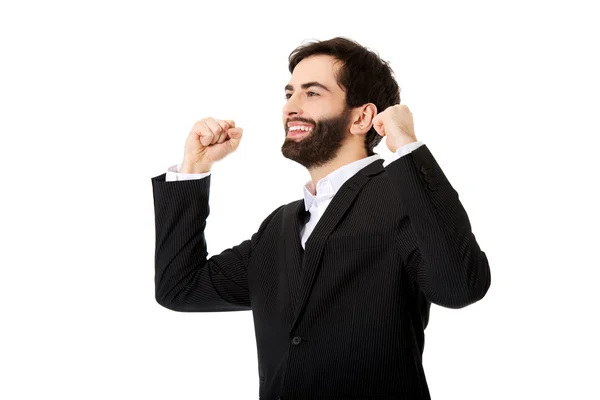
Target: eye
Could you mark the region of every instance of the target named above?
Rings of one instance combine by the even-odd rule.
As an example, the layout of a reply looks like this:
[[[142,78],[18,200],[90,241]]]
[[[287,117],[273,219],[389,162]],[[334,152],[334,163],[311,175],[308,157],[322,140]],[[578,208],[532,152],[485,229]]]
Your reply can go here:
[[[315,92],[310,91],[306,93],[308,94],[306,95],[312,94],[316,96],[319,96],[319,94]],[[285,100],[289,100],[289,99],[291,95],[291,94],[287,93],[289,94],[285,94]],[[311,97],[315,97],[313,96],[308,96]]]

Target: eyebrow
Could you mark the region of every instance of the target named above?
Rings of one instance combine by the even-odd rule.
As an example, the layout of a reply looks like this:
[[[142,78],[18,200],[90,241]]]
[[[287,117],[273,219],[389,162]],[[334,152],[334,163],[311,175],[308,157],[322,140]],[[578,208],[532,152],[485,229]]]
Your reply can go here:
[[[310,87],[318,87],[323,89],[331,93],[331,90],[324,85],[318,82],[314,81],[311,82],[308,82],[301,85],[302,90],[303,89],[307,89]],[[289,84],[285,86],[285,91],[294,91],[294,89],[292,85]]]

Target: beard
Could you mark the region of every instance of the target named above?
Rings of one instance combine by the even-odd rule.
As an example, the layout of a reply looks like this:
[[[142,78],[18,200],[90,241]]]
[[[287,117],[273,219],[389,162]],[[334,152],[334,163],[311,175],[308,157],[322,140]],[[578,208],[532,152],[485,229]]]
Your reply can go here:
[[[286,137],[281,149],[283,156],[300,164],[309,169],[322,166],[333,160],[338,154],[348,133],[347,130],[350,123],[350,115],[352,110],[346,106],[343,112],[338,116],[330,118],[322,119],[315,123],[314,121],[303,119],[293,120],[314,125],[312,131],[302,138],[293,138],[287,137],[287,133],[288,129],[286,124]]]

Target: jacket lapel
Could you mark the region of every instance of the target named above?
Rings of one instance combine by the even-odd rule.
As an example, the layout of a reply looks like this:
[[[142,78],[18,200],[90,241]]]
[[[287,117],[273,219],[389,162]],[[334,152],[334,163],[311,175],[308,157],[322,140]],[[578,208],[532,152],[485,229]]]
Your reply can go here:
[[[282,238],[285,250],[282,255],[284,259],[283,268],[284,273],[287,277],[292,315],[295,316],[295,310],[297,310],[299,298],[298,295],[301,283],[301,268],[303,260],[304,249],[302,248],[300,236],[300,229],[308,220],[309,212],[305,210],[304,200],[300,200],[291,204],[284,208],[283,227],[282,231],[283,233]]]
[[[303,200],[291,203],[284,210],[282,237],[284,241],[285,255],[284,274],[286,274],[290,297],[290,303],[292,307],[292,324],[289,331],[293,331],[305,306],[318,271],[323,250],[327,239],[346,213],[365,184],[371,177],[384,171],[383,164],[384,159],[379,159],[366,166],[345,182],[332,199],[325,212],[321,217],[309,237],[305,245],[305,250],[302,249],[300,238],[300,228],[308,219],[309,212],[304,209],[305,205]]]

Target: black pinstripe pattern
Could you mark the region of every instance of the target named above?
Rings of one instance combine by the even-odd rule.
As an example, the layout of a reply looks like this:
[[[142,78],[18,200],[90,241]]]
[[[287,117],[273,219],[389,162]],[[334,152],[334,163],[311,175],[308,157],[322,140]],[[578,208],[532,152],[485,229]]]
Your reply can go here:
[[[373,162],[346,181],[333,198],[302,249],[299,233],[308,216],[302,199],[279,207],[266,218],[250,239],[207,259],[204,231],[209,213],[208,202],[211,176],[197,180],[165,182],[165,174],[152,178],[156,234],[155,273],[156,301],[163,306],[176,311],[201,312],[253,310],[259,365],[260,399],[430,399],[422,362],[424,335],[431,303],[450,308],[464,307],[484,297],[490,285],[490,271],[485,253],[481,251],[472,232],[468,217],[454,190],[426,145],[422,146],[384,167],[382,159]]]

